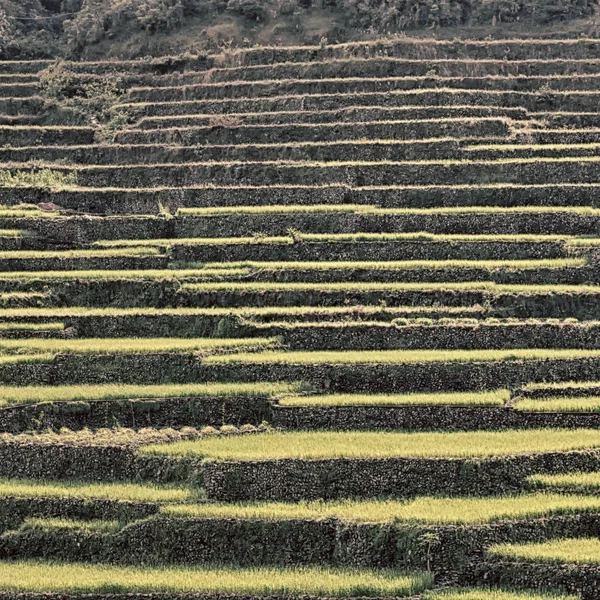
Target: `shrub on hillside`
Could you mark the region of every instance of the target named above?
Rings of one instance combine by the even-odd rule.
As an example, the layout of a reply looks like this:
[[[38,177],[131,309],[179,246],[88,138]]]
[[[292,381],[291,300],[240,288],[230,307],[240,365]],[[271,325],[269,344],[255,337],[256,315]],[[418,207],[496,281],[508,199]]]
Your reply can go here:
[[[64,27],[69,51],[76,56],[86,47],[114,34],[117,30],[131,27],[151,33],[172,31],[182,25],[184,16],[184,7],[183,0],[111,0],[107,2],[103,0],[83,0],[81,8],[75,17],[65,23]]]

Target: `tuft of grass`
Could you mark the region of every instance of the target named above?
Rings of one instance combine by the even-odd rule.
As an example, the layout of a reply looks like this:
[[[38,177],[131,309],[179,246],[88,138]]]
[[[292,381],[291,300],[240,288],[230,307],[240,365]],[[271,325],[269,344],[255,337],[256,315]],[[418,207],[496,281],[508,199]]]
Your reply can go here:
[[[142,454],[166,456],[189,457],[220,461],[235,461],[297,459],[308,460],[346,458],[354,459],[365,458],[379,459],[396,457],[423,458],[446,457],[451,458],[505,456],[550,452],[562,452],[600,447],[600,431],[593,429],[532,429],[522,430],[460,432],[334,432],[320,431],[298,432],[271,432],[248,436],[211,437],[145,446],[139,450]]]
[[[465,406],[502,406],[510,399],[510,393],[507,389],[488,392],[423,394],[339,394],[313,395],[302,395],[286,396],[279,399],[279,404],[283,406],[390,406],[415,405],[442,405]]]
[[[161,513],[178,517],[219,518],[253,520],[270,520],[305,519],[309,520],[338,519],[347,522],[408,523],[435,524],[481,524],[510,519],[525,519],[552,515],[585,512],[596,512],[600,510],[600,497],[595,496],[537,493],[512,496],[489,497],[418,497],[407,501],[391,500],[368,500],[314,501],[294,503],[275,502],[226,504],[212,503],[184,504],[172,504],[161,507]]]
[[[101,500],[119,500],[133,502],[186,502],[200,499],[199,491],[189,488],[150,483],[144,484],[122,483],[94,483],[78,481],[58,481],[15,479],[0,479],[0,498],[75,498]]]
[[[27,187],[35,187],[55,189],[76,186],[78,182],[77,174],[75,171],[67,173],[46,168],[39,170],[32,170],[28,171],[20,170],[17,171],[4,169],[0,170],[0,187],[16,188]]]
[[[207,356],[202,361],[209,364],[278,364],[282,365],[297,364],[394,364],[444,362],[468,362],[534,360],[593,358],[600,357],[600,350],[546,349],[511,349],[507,350],[411,350],[335,351],[268,351],[257,353],[243,353]]]
[[[8,385],[0,386],[0,406],[48,402],[86,401],[145,398],[143,399],[201,397],[265,397],[302,391],[306,385],[298,382],[294,383],[224,383],[165,384],[161,385],[92,384],[46,386],[24,386]]]
[[[600,538],[564,538],[541,543],[513,544],[497,544],[489,547],[489,553],[492,557],[504,560],[549,563],[560,563],[595,564],[600,564]]]
[[[131,567],[96,564],[79,564],[47,563],[39,561],[0,561],[0,590],[15,592],[98,594],[125,593],[153,593],[162,592],[216,594],[226,595],[289,596],[308,595],[330,597],[369,597],[412,596],[434,585],[432,576],[425,573],[408,574],[394,570],[367,570],[323,568],[319,567],[281,568],[270,567],[245,569],[232,567]]]

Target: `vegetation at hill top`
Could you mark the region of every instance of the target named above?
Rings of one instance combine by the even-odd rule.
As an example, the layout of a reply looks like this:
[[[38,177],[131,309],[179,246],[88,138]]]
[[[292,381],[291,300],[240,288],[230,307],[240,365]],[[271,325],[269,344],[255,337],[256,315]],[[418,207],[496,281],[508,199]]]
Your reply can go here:
[[[425,30],[452,29],[467,26],[484,27],[488,34],[494,34],[505,25],[519,27],[568,21],[574,19],[584,20],[593,15],[597,3],[593,0],[559,0],[555,2],[534,0],[189,0],[3,0],[0,4],[0,55],[4,58],[45,58],[62,57],[80,59],[177,54],[187,51],[202,52],[261,44],[267,45],[339,42],[393,34],[408,30]],[[596,27],[588,22],[587,29],[592,32]]]

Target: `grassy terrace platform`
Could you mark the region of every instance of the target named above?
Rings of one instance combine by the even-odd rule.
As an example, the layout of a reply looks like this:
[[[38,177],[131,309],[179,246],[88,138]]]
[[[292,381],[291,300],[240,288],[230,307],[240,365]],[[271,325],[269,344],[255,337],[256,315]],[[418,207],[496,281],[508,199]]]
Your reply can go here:
[[[270,364],[274,365],[299,364],[396,364],[442,362],[525,361],[529,360],[594,358],[600,356],[600,351],[575,350],[557,349],[552,350],[524,349],[515,350],[456,351],[418,350],[381,351],[309,352],[274,352],[268,351],[257,353],[235,353],[219,356],[208,356],[203,360],[207,364]]]
[[[554,397],[550,396],[545,398],[536,398],[534,399],[526,398],[518,400],[514,403],[516,409],[522,411],[545,412],[596,412],[600,411],[600,396],[580,396],[572,397],[564,396]]]
[[[510,398],[510,392],[506,390],[498,390],[491,392],[469,393],[433,394],[401,394],[393,395],[361,394],[293,395],[281,397],[278,401],[279,405],[288,407],[313,406],[317,407],[336,406],[419,406],[426,405],[479,406],[503,406]],[[0,397],[3,395],[0,387]]]
[[[96,483],[72,481],[46,481],[3,479],[0,482],[0,498],[28,498],[32,499],[47,498],[71,498],[97,500],[117,500],[131,502],[154,502],[158,503],[175,502],[192,502],[198,500],[201,494],[197,489],[185,487],[168,486],[164,485],[115,483]]]
[[[376,523],[456,525],[474,525],[511,520],[522,520],[557,515],[578,514],[586,512],[595,513],[600,509],[600,498],[592,496],[539,493],[514,496],[478,498],[421,497],[404,501],[384,500],[350,500],[326,502],[319,501],[294,503],[274,502],[230,504],[208,503],[171,504],[161,507],[161,514],[176,517],[260,520],[290,520],[294,519],[317,520],[334,518],[344,522],[365,523]]]
[[[407,575],[397,571],[355,571],[313,568],[295,569],[247,569],[224,568],[124,567],[103,565],[59,564],[36,562],[2,562],[0,566],[0,591],[25,593],[40,592],[60,594],[114,594],[158,592],[176,594],[190,593],[268,596],[291,596],[309,594],[313,596],[334,597],[373,597],[410,596],[423,591],[432,585],[431,575],[423,574]]]
[[[511,544],[495,545],[490,548],[490,553],[493,557],[516,560],[538,562],[573,563],[595,565],[600,564],[600,540],[596,538],[573,538],[571,539],[562,539],[536,544]]]
[[[111,339],[93,338],[95,339],[49,340],[39,339],[17,340],[0,340],[0,351],[1,355],[40,354],[44,353],[55,354],[63,353],[86,354],[98,354],[121,353],[127,354],[144,353],[194,352],[198,353],[248,347],[259,349],[271,345],[277,340],[271,339],[193,339],[189,340],[178,338],[136,338],[115,340]]]
[[[324,432],[305,432],[265,433],[260,435],[192,440],[141,448],[140,452],[145,455],[192,457],[221,461],[277,460],[290,458],[308,460],[340,458],[369,459],[377,458],[472,457],[508,456],[522,454],[596,448],[600,446],[600,431],[583,430],[541,430],[494,432],[452,433],[351,432],[334,433]]]
[[[566,490],[584,492],[582,491],[597,493],[600,489],[600,472],[575,472],[552,475],[535,475],[530,477],[529,480],[533,485],[550,490]]]
[[[140,385],[108,384],[103,385],[33,386],[0,386],[0,407],[15,405],[48,402],[77,402],[111,400],[128,399],[189,398],[215,397],[222,398],[265,397],[293,393],[302,390],[302,384],[268,383],[199,384]]]

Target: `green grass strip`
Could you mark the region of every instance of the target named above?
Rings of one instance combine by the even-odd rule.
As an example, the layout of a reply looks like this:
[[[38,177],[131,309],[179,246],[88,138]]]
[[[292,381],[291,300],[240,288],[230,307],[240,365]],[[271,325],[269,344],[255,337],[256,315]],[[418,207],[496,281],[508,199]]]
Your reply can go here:
[[[345,500],[333,502],[315,501],[295,503],[272,502],[258,503],[219,504],[209,503],[169,505],[161,507],[161,513],[172,516],[183,517],[258,520],[279,520],[296,519],[321,520],[334,518],[347,522],[409,523],[432,524],[480,524],[510,519],[524,519],[589,511],[595,512],[600,510],[600,497],[595,496],[537,493],[514,496],[486,497],[418,497],[407,501],[387,500]]]
[[[275,396],[280,394],[298,392],[304,387],[299,383],[267,383],[207,383],[152,385],[121,385],[117,384],[89,385],[35,386],[20,386],[6,385],[0,386],[0,406],[44,402],[57,402],[149,398],[220,397],[256,397]]]
[[[26,354],[10,354],[0,355],[0,365],[32,364],[41,363],[49,363],[54,359],[55,355],[54,353],[38,351]]]
[[[563,213],[592,216],[600,216],[600,209],[584,206],[519,206],[513,207],[491,206],[468,206],[421,208],[380,208],[374,205],[339,205],[258,205],[223,207],[191,208],[182,208],[178,210],[177,215],[186,216],[212,216],[238,214],[283,214],[337,212],[350,213],[355,212],[385,215],[422,215],[483,213],[487,214],[524,213]],[[365,190],[395,190],[399,188],[382,186],[372,188],[366,187]],[[441,186],[405,186],[409,189],[416,188],[422,189],[436,188]],[[466,189],[479,186],[449,186],[453,188],[457,187]],[[494,187],[506,187],[502,184]]]
[[[59,518],[26,518],[17,531],[31,532],[33,530],[63,534],[69,534],[74,531],[81,532],[112,533],[122,528],[123,524],[118,521],[108,521],[96,519],[92,520],[83,520]]]
[[[473,406],[500,406],[506,403],[510,398],[510,392],[506,390],[497,390],[492,392],[454,393],[432,394],[384,394],[380,395],[374,394],[341,394],[285,396],[279,400],[279,405],[288,407],[301,406],[401,406],[434,405]]]
[[[513,260],[481,260],[407,261],[339,261],[331,262],[327,261],[317,262],[273,262],[251,261],[208,263],[202,265],[207,269],[223,269],[225,275],[228,269],[236,270],[240,269],[283,270],[311,270],[360,269],[376,271],[383,270],[410,270],[433,269],[439,270],[467,268],[472,269],[525,269],[529,270],[573,268],[582,267],[588,263],[585,259],[573,258],[569,259]]]
[[[141,245],[141,247],[81,250],[51,251],[42,250],[38,251],[33,250],[17,251],[0,251],[0,260],[25,259],[37,260],[42,259],[64,259],[103,258],[141,256],[158,256],[160,253],[158,249]]]
[[[455,242],[478,243],[483,244],[493,242],[518,243],[559,242],[583,246],[595,241],[600,242],[600,238],[573,238],[572,236],[519,234],[477,235],[445,234],[433,234],[425,232],[409,233],[391,233],[317,234],[301,232],[295,235],[304,242],[317,243],[365,242]],[[119,240],[101,240],[93,243],[94,247],[102,248],[156,246],[166,247],[174,245],[195,246],[212,246],[276,244],[292,245],[296,242],[290,234],[289,236],[197,238],[141,239]]]
[[[521,411],[528,412],[596,412],[600,411],[600,396],[576,396],[570,397],[524,398],[519,400],[514,403],[514,408]]]
[[[145,484],[121,483],[94,483],[78,481],[41,481],[21,479],[0,479],[0,498],[75,498],[101,500],[119,500],[133,502],[186,502],[198,499],[198,491],[188,488],[149,483]]]
[[[559,452],[600,447],[600,431],[592,429],[534,429],[526,430],[459,432],[330,432],[320,431],[298,432],[273,432],[250,435],[203,438],[146,446],[139,450],[141,454],[201,458],[219,461],[275,460],[292,458],[308,460],[342,458],[386,458],[403,457],[416,458],[453,457],[482,457],[519,455],[532,453]]]
[[[124,354],[147,353],[194,352],[210,351],[241,348],[259,348],[272,346],[277,340],[273,338],[239,338],[235,339],[219,338],[198,338],[194,339],[180,338],[101,338],[79,339],[4,339],[0,340],[0,354],[23,353],[65,353],[100,354],[115,353]]]
[[[600,489],[600,472],[573,472],[550,475],[539,474],[528,477],[528,481],[533,484],[541,486],[550,489],[561,489],[568,488],[574,491],[582,491],[587,490],[592,491],[596,491]]]
[[[555,390],[571,389],[571,388],[584,390],[590,388],[600,387],[600,381],[571,381],[567,382],[545,383],[529,383],[522,388],[527,391],[544,390],[548,390],[557,389]]]
[[[290,352],[268,351],[257,353],[242,353],[208,356],[204,359],[204,363],[217,364],[279,364],[283,365],[296,364],[396,364],[442,362],[467,362],[535,360],[594,358],[600,357],[600,350],[550,349],[507,349],[505,350],[415,350],[351,351],[294,351]]]
[[[0,319],[37,318],[60,318],[84,316],[103,317],[168,316],[193,317],[198,316],[267,316],[271,315],[292,316],[318,315],[331,316],[348,314],[357,316],[384,313],[403,315],[406,313],[418,315],[423,313],[456,314],[470,313],[477,315],[484,312],[483,306],[446,306],[442,305],[428,306],[405,306],[383,307],[379,305],[361,305],[359,306],[304,306],[276,307],[247,306],[236,308],[187,308],[183,307],[173,308],[135,307],[128,308],[58,307],[48,308],[40,307],[0,309]]]
[[[490,547],[489,552],[492,557],[505,560],[550,563],[571,563],[600,565],[600,538],[567,538],[565,539],[558,539],[542,543],[516,544],[497,544]]]
[[[6,322],[0,322],[0,331],[59,331],[64,330],[64,323],[60,322],[32,323]]]
[[[0,237],[5,238],[18,238],[25,237],[31,234],[25,230],[13,229],[0,229]]]
[[[61,593],[81,594],[88,593],[100,594],[121,593],[156,593],[160,592],[273,596],[310,595],[328,597],[369,597],[409,596],[420,593],[433,584],[433,577],[424,573],[407,574],[393,570],[330,569],[317,567],[289,568],[264,567],[247,569],[231,567],[131,567],[106,565],[46,563],[39,561],[0,562],[0,590],[15,592]]]
[[[295,282],[217,282],[183,283],[180,289],[191,291],[203,292],[212,291],[321,291],[402,291],[406,290],[417,291],[473,291],[489,293],[532,294],[600,294],[600,286],[549,284],[551,285],[501,285],[486,281],[478,282],[469,281],[456,283],[450,282],[435,283],[431,282],[418,283],[402,282],[367,282],[349,283],[345,282],[319,283]],[[0,280],[4,277],[2,273]]]
[[[142,280],[165,281],[178,280],[187,278],[198,279],[215,274],[212,270],[198,268],[200,269],[141,269],[119,270],[81,270],[59,271],[28,271],[0,272],[0,280],[127,280]],[[236,274],[233,269],[228,275]],[[245,270],[240,270],[240,274],[244,274]]]
[[[224,215],[237,214],[242,213],[246,214],[297,213],[341,213],[364,212],[370,210],[376,210],[378,206],[373,206],[357,204],[293,205],[270,205],[269,204],[256,206],[209,207],[195,208],[181,208],[176,212],[177,216],[201,216]]]

